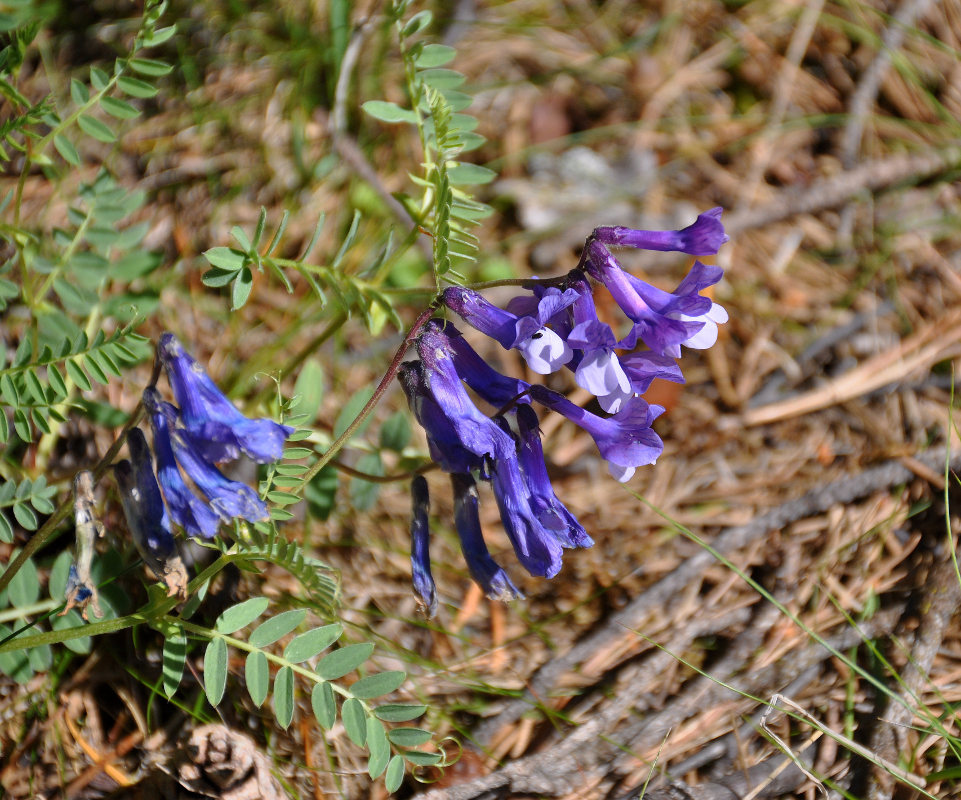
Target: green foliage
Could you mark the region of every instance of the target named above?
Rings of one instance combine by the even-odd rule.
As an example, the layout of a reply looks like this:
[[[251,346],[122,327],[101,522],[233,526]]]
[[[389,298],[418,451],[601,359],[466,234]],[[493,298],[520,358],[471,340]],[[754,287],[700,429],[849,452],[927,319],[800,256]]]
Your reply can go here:
[[[42,27],[36,3],[20,3],[18,12],[0,18],[0,93],[13,112],[0,124],[0,163],[17,157],[21,180],[0,202],[0,243],[7,258],[0,266],[0,311],[6,311],[5,343],[0,343],[0,444],[7,444],[0,508],[9,507],[14,521],[27,532],[38,529],[40,515],[51,514],[57,487],[45,485],[44,460],[58,440],[60,425],[73,410],[102,420],[104,408],[82,401],[79,393],[112,383],[152,353],[147,340],[133,331],[138,318],[158,305],[159,293],[145,285],[132,292],[130,284],[150,276],[161,263],[160,256],[140,247],[149,225],[129,221],[146,203],[146,194],[124,190],[102,164],[93,181],[76,182],[74,168],[87,166],[103,144],[115,143],[125,130],[124,123],[137,117],[141,110],[126,98],[152,96],[158,91],[151,81],[172,71],[168,64],[140,55],[144,49],[164,42],[176,32],[173,26],[159,26],[166,2],[149,0],[126,55],[71,79],[66,96],[27,97],[35,88],[20,90],[20,69]],[[37,174],[49,184],[50,205],[62,204],[65,213],[53,229],[43,229],[22,214],[26,176]],[[28,471],[16,454],[40,438],[41,460]],[[0,511],[0,540],[11,541],[14,535],[10,517]]]
[[[0,542],[13,542],[13,528],[3,509],[9,508],[16,521],[26,530],[35,530],[38,526],[37,514],[51,514],[54,510],[53,499],[57,492],[56,487],[47,485],[45,476],[41,475],[34,481],[26,478],[18,484],[12,481],[4,482],[0,487]]]
[[[212,268],[203,275],[204,284],[213,288],[230,287],[233,311],[247,304],[252,290],[255,270],[261,274],[272,273],[290,293],[294,292],[292,273],[301,276],[308,284],[322,308],[327,306],[330,293],[337,309],[349,317],[356,313],[361,314],[369,331],[377,335],[388,320],[400,329],[401,323],[391,298],[378,288],[386,274],[384,267],[393,251],[390,237],[369,264],[361,269],[349,264],[348,255],[358,242],[361,216],[355,212],[348,230],[338,250],[326,264],[311,263],[310,259],[325,223],[323,215],[318,221],[311,238],[301,255],[293,260],[273,255],[280,244],[290,216],[285,213],[269,242],[262,246],[267,220],[267,211],[262,208],[258,223],[251,237],[237,225],[231,230],[234,246],[219,246],[207,250],[203,255]]]
[[[218,557],[190,582],[186,604],[150,586],[146,603],[133,611],[126,582],[116,580],[130,565],[120,553],[100,547],[91,565],[89,582],[98,589],[103,619],[88,619],[72,609],[60,616],[73,559],[67,550],[51,557],[32,545],[49,542],[65,520],[69,485],[50,468],[64,421],[83,414],[98,426],[138,423],[100,399],[135,367],[153,356],[152,344],[136,327],[157,308],[170,275],[161,273],[162,254],[146,250],[148,196],[120,183],[114,157],[128,151],[124,138],[153,105],[173,67],[148,51],[177,35],[175,25],[160,25],[165,0],[146,0],[138,26],[118,28],[123,55],[79,69],[59,80],[20,82],[20,69],[43,27],[29,0],[10,13],[0,12],[0,94],[11,112],[0,124],[0,162],[20,171],[20,180],[0,201],[0,308],[9,324],[0,347],[0,541],[26,543],[6,564],[0,596],[0,671],[22,683],[40,672],[62,674],[73,655],[89,653],[109,633],[148,626],[163,635],[162,659],[152,685],[173,699],[190,664],[202,658],[204,693],[211,704],[236,701],[231,665],[244,652],[243,679],[252,704],[271,709],[278,725],[286,729],[295,720],[299,699],[306,699],[321,729],[329,732],[340,722],[351,741],[368,751],[368,774],[394,792],[410,768],[445,763],[444,753],[415,750],[432,739],[430,732],[407,725],[427,713],[426,705],[379,701],[402,687],[407,673],[371,669],[372,642],[343,642],[344,625],[336,619],[340,588],[337,573],[282,533],[301,501],[314,516],[326,517],[334,507],[337,473],[316,458],[328,432],[310,429],[324,398],[324,370],[317,358],[303,357],[294,399],[277,403],[282,420],[296,427],[279,462],[261,468],[259,491],[268,504],[270,519],[253,524],[237,523],[232,536],[207,543]],[[283,257],[288,213],[272,227],[265,208],[252,230],[234,226],[229,241],[206,251],[205,286],[229,290],[232,312],[245,307],[261,280],[279,281],[290,293],[309,287],[299,311],[327,310],[334,319],[360,317],[373,336],[402,325],[395,267],[410,268],[411,282],[424,273],[423,258],[413,247],[427,230],[432,236],[436,278],[457,279],[456,267],[474,258],[478,249],[470,228],[491,210],[470,198],[470,187],[489,181],[494,173],[458,159],[480,144],[460,74],[448,68],[454,49],[418,40],[430,14],[421,13],[404,22],[408,4],[399,2],[391,10],[403,50],[411,109],[371,102],[367,112],[383,121],[416,125],[426,154],[423,173],[412,177],[422,196],[401,198],[415,218],[406,235],[374,237],[359,210],[345,215],[337,246],[320,258],[314,255],[325,223],[322,217],[299,257]],[[306,590],[300,605],[267,617],[268,599],[255,596],[224,611],[210,628],[196,621],[213,578],[229,564],[258,576],[265,562],[286,569]],[[397,413],[364,444],[355,468],[371,477],[385,474],[384,450],[401,455],[412,437],[407,413]],[[331,5],[330,47],[322,59],[339,72],[349,41],[350,3]],[[355,425],[372,392],[364,389],[345,402],[333,426],[333,436],[362,433],[366,424]],[[345,499],[356,512],[372,507],[381,484],[352,476]],[[46,206],[39,216],[28,203],[27,184],[42,183]],[[52,93],[34,97],[37,86],[54,86]],[[309,623],[308,608],[325,622]]]
[[[490,207],[473,199],[466,187],[490,182],[497,174],[482,166],[460,162],[461,155],[479,147],[486,140],[475,132],[478,120],[463,111],[470,106],[472,97],[459,89],[467,79],[462,73],[442,67],[454,59],[456,52],[452,47],[410,40],[431,24],[431,12],[423,11],[404,21],[410,0],[395,0],[392,11],[405,64],[411,108],[407,109],[390,102],[375,100],[364,103],[363,108],[370,116],[390,124],[403,123],[416,124],[424,153],[423,175],[410,177],[423,190],[420,202],[404,197],[406,208],[417,208],[418,221],[431,232],[433,244],[433,266],[435,278],[450,281],[464,281],[459,269],[477,259],[478,241],[470,229],[493,212]]]
[[[266,600],[254,598],[224,610],[211,629],[187,622],[171,625],[165,648],[164,687],[169,696],[168,676],[181,675],[175,668],[167,669],[166,654],[172,638],[176,640],[175,652],[180,650],[181,628],[194,637],[207,640],[204,655],[204,689],[208,700],[214,707],[223,701],[230,679],[230,647],[245,653],[244,681],[252,703],[261,708],[270,696],[272,666],[272,709],[277,723],[286,730],[295,716],[298,683],[305,681],[310,687],[310,708],[323,731],[330,731],[339,717],[350,740],[368,751],[368,773],[373,780],[384,774],[388,791],[397,791],[407,764],[415,766],[444,764],[446,757],[442,752],[412,751],[433,739],[431,731],[410,727],[391,727],[392,723],[409,721],[424,715],[426,706],[411,704],[372,704],[373,700],[398,690],[406,679],[406,672],[395,670],[366,674],[346,687],[339,680],[362,670],[375,649],[369,642],[346,644],[320,656],[341,639],[345,629],[339,624],[329,624],[300,631],[281,648],[278,643],[305,625],[307,612],[298,608],[280,613],[252,628],[245,641],[235,635],[263,614]]]

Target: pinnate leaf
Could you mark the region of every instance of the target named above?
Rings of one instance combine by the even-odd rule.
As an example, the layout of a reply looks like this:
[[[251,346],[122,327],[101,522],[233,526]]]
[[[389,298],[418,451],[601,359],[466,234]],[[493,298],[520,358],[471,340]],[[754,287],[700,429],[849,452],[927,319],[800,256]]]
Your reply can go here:
[[[216,637],[210,641],[206,649],[204,659],[204,687],[208,700],[212,706],[217,706],[223,698],[226,686],[228,662],[228,651],[226,643],[222,638]]]
[[[215,624],[215,629],[224,634],[232,634],[249,624],[262,615],[269,605],[267,598],[255,597],[228,608],[219,616]]]
[[[284,612],[268,620],[257,627],[250,635],[248,643],[255,647],[262,648],[275,642],[295,629],[302,623],[306,616],[306,609],[297,609]]]
[[[317,665],[317,673],[326,680],[332,680],[340,678],[354,670],[370,657],[375,647],[372,643],[358,643],[345,646],[325,656]]]
[[[284,658],[293,663],[299,663],[307,660],[315,656],[328,647],[339,638],[343,631],[342,625],[335,623],[306,632],[295,637],[286,647],[284,653]]]

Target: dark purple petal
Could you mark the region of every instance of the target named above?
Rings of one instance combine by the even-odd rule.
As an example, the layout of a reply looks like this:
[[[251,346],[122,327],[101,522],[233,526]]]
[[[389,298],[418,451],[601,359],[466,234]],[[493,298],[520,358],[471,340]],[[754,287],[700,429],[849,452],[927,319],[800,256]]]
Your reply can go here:
[[[171,442],[171,430],[176,426],[178,418],[177,410],[173,405],[162,400],[158,392],[150,387],[143,392],[143,401],[148,414],[153,434],[154,450],[157,460],[157,476],[173,522],[183,528],[190,535],[198,535],[207,539],[215,538],[219,528],[221,518],[185,484],[176,460]]]
[[[506,405],[511,402],[529,403],[526,392],[530,384],[523,380],[506,376],[493,369],[470,345],[452,323],[432,320],[426,324],[440,330],[446,337],[454,355],[454,367],[461,379],[485,401],[498,408]]]
[[[451,474],[454,497],[454,513],[455,525],[467,566],[472,578],[484,591],[489,598],[505,601],[523,597],[522,593],[515,587],[505,570],[497,564],[491,556],[484,540],[479,518],[476,484],[471,474]]]
[[[718,207],[700,214],[692,225],[678,231],[652,231],[633,229],[620,226],[595,228],[592,237],[606,245],[635,247],[641,249],[661,251],[677,251],[696,256],[715,255],[723,244],[729,240],[720,218],[724,208]]]
[[[435,585],[431,572],[429,550],[429,497],[427,481],[423,476],[418,475],[413,478],[411,489],[412,498],[411,549],[412,581],[415,592],[428,618],[433,617],[437,610],[437,603]]]
[[[633,392],[641,395],[648,390],[654,379],[660,379],[678,383],[685,382],[679,366],[674,358],[661,355],[651,351],[644,351],[621,356],[621,364],[630,380]]]
[[[547,472],[542,446],[537,415],[530,406],[518,406],[516,410],[518,427],[521,445],[519,453],[520,464],[527,481],[530,494],[530,505],[538,519],[544,527],[554,533],[561,545],[568,548],[593,546],[593,541],[579,522],[556,496]]]
[[[209,461],[216,462],[237,459],[242,452],[258,463],[272,462],[281,458],[285,440],[293,433],[294,429],[265,418],[251,419],[244,416],[219,389],[202,368],[185,350],[173,334],[166,333],[161,336],[158,351],[176,400],[180,407],[183,424],[200,454]]]
[[[114,473],[120,492],[122,504],[130,533],[139,552],[147,565],[167,587],[169,596],[179,594],[185,597],[187,592],[187,573],[176,547],[162,495],[153,473],[152,459],[145,438],[139,428],[132,428],[126,439],[133,463],[125,459],[114,465]]]
[[[454,363],[455,351],[448,336],[436,326],[427,326],[418,339],[417,348],[423,367],[423,379],[432,397],[454,429],[459,443],[476,456],[497,459],[514,456],[514,442],[475,406],[462,384]]]
[[[602,456],[609,464],[609,468],[613,476],[621,481],[629,480],[636,467],[654,463],[663,450],[663,443],[658,435],[650,427],[654,419],[664,411],[663,407],[649,404],[641,398],[632,398],[617,414],[609,418],[599,417],[577,406],[558,393],[538,385],[531,387],[531,396],[537,402],[561,414],[588,432],[595,441]]]
[[[120,485],[122,502],[130,531],[141,552],[156,558],[163,558],[174,551],[175,545],[168,515],[159,486],[154,475],[152,457],[145,438],[141,430],[135,427],[130,430],[126,439],[132,461],[121,461],[114,468]]]
[[[245,484],[228,479],[214,466],[207,461],[196,448],[193,441],[181,429],[170,430],[170,437],[176,459],[185,472],[209,500],[210,506],[224,521],[241,518],[254,522],[268,519],[267,507],[254,490]]]
[[[520,471],[517,458],[499,460],[493,465],[491,482],[500,512],[501,520],[519,561],[531,575],[552,578],[562,567],[562,548],[555,535],[544,528],[530,507],[524,479]]]
[[[530,492],[526,478],[521,472],[519,460],[515,457],[496,460],[492,466],[491,483],[500,512],[501,520],[519,561],[531,575],[551,578],[558,573],[562,565],[562,547],[556,534],[546,529],[535,514],[530,504]],[[506,420],[500,419],[500,423],[505,430],[510,431]]]
[[[463,444],[451,420],[434,399],[427,386],[424,376],[424,368],[422,362],[404,362],[398,372],[398,378],[406,394],[411,411],[425,431],[432,459],[446,472],[470,472],[476,469],[484,469],[484,458],[469,451]]]

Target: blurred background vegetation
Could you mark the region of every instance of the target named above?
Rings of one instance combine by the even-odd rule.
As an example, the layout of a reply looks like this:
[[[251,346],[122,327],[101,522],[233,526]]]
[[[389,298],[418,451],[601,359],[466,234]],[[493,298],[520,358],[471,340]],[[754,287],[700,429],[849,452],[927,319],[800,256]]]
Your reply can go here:
[[[840,797],[954,797],[961,780],[956,703],[961,702],[953,474],[918,458],[933,448],[958,445],[953,418],[954,365],[961,353],[961,16],[959,0],[691,2],[463,0],[417,5],[434,11],[425,40],[453,47],[483,144],[463,158],[497,171],[497,179],[471,188],[495,211],[480,227],[477,264],[462,269],[469,281],[565,273],[594,226],[683,227],[699,212],[721,204],[731,239],[717,258],[726,273],[715,297],[732,315],[714,350],[687,354],[686,386],[651,389],[669,411],[655,426],[667,445],[660,463],[636,475],[628,492],[612,482],[584,434],[544,418],[545,447],[558,491],[598,544],[567,556],[562,573],[550,582],[512,573],[528,599],[506,607],[480,597],[459,557],[447,494],[436,477],[432,552],[441,610],[429,623],[419,617],[409,586],[407,483],[370,483],[329,468],[314,481],[283,533],[340,571],[348,638],[377,643],[377,666],[411,673],[397,700],[428,705],[424,726],[462,742],[463,757],[444,772],[423,772],[436,797],[479,797],[488,785],[505,796],[635,797],[676,778],[694,787],[787,761],[757,716],[773,693],[786,691],[802,711],[766,723]],[[0,225],[0,276],[11,288],[2,328],[8,364],[29,327],[22,309],[15,228],[28,229],[40,257],[77,223],[67,210],[96,189],[121,190],[122,230],[141,225],[130,264],[95,289],[96,326],[109,336],[130,323],[149,340],[172,329],[239,403],[262,414],[276,411],[279,394],[302,394],[321,448],[358,408],[434,290],[429,267],[430,237],[416,230],[397,195],[414,192],[422,156],[416,130],[363,114],[369,99],[409,104],[395,38],[379,2],[172,0],[162,20],[177,32],[147,54],[174,67],[153,77],[131,120],[106,118],[117,138],[83,135],[74,167],[56,153],[24,174],[15,148],[0,165],[0,198],[19,192],[18,217],[7,203]],[[177,702],[157,693],[162,636],[147,629],[113,635],[40,664],[0,661],[0,777],[9,797],[134,797],[166,770],[182,776],[178,744],[195,725],[217,720],[248,735],[290,797],[382,797],[385,789],[367,778],[361,752],[338,727],[322,738],[304,697],[287,731],[236,691],[215,713],[202,701],[201,650],[192,651]],[[140,23],[142,4],[117,0],[0,3],[3,23],[23,15],[43,20],[21,63],[3,67],[28,104],[50,94],[55,109],[71,109],[71,81],[127,52]],[[150,375],[146,350],[135,350],[114,381],[75,386],[63,418],[7,444],[2,478],[43,482],[26,514],[43,517],[51,492],[106,451]],[[247,302],[233,311],[231,290],[204,285],[205,250],[237,245],[235,225],[252,234],[266,210],[266,240],[290,212],[276,256],[293,260],[314,240],[312,262],[361,281],[375,276],[398,316],[346,314],[334,291],[325,306],[306,275],[252,271]],[[396,475],[416,463],[426,448],[407,423],[402,393],[393,390],[340,460],[364,471]],[[230,573],[209,592],[207,614],[257,593],[282,610],[303,604],[299,582],[269,566],[261,575]],[[711,541],[812,490],[816,500],[723,553],[733,563],[677,572],[701,549],[660,514]],[[630,253],[624,262],[653,283],[672,287],[690,265],[682,258]],[[837,500],[823,490],[889,461],[906,468]],[[816,784],[798,772],[790,785],[769,783],[761,797],[814,797]],[[510,548],[489,501],[482,518],[495,555]],[[46,588],[64,537],[36,557],[36,581]],[[19,514],[0,548],[4,564],[30,535]],[[116,535],[102,547],[102,576],[122,570]],[[812,721],[837,734],[805,750]],[[117,499],[106,494],[105,523],[120,532]],[[906,698],[913,711],[890,721],[891,694]],[[489,352],[505,369],[522,370],[513,353]],[[43,302],[75,313],[62,292]],[[669,594],[644,593],[682,574]],[[17,108],[5,92],[0,127]],[[409,777],[402,795],[429,790]],[[701,677],[699,668],[748,696]]]

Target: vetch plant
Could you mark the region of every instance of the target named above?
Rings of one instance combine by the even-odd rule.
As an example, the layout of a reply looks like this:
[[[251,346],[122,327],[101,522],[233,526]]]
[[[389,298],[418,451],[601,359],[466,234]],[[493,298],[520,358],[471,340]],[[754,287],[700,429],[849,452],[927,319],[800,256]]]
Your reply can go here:
[[[726,321],[726,311],[701,292],[721,279],[722,271],[697,262],[674,292],[665,292],[625,272],[606,245],[624,245],[702,255],[715,254],[726,240],[719,208],[701,214],[691,226],[679,231],[649,231],[598,227],[588,238],[579,267],[557,282],[532,282],[528,292],[513,298],[504,311],[467,286],[450,286],[441,293],[441,302],[466,322],[507,349],[519,349],[533,372],[546,375],[566,367],[575,372],[576,383],[594,393],[606,417],[581,408],[553,389],[500,374],[483,361],[452,324],[436,319],[428,321],[415,340],[419,361],[403,363],[399,375],[411,409],[426,432],[431,456],[455,481],[455,493],[471,492],[476,507],[476,478],[490,482],[504,527],[518,560],[531,575],[551,578],[560,571],[563,548],[591,547],[591,537],[557,497],[548,478],[533,402],[556,412],[585,430],[594,440],[613,477],[622,482],[630,479],[637,467],[655,463],[664,445],[651,426],[665,408],[647,403],[641,396],[655,378],[684,382],[677,362],[681,345],[704,350],[717,340],[717,324]],[[519,594],[484,547],[475,512],[459,514],[458,531],[470,572],[489,597],[504,598]],[[415,591],[430,615],[437,606],[424,529],[426,486],[415,486],[412,561]],[[619,341],[608,324],[597,319],[590,276],[608,288],[632,326]],[[484,415],[467,394],[467,386],[499,411],[492,418]],[[640,340],[650,349],[618,356],[617,349],[633,350]]]

